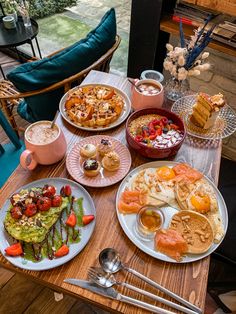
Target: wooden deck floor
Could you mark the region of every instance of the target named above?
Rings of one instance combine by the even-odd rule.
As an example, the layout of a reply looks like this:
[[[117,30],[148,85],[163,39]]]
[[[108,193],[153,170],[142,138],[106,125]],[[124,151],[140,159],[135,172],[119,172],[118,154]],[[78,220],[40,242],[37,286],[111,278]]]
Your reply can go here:
[[[55,301],[54,292],[50,289],[29,280],[18,274],[13,273],[0,267],[0,314],[18,314],[22,313],[27,314],[66,314],[66,313],[73,314],[107,314],[109,313],[89,304],[87,304],[77,299],[67,295],[63,295],[63,299],[59,301]]]
[[[54,292],[50,289],[39,284],[29,280],[18,274],[16,274],[0,267],[0,314],[19,314],[23,313],[28,314],[59,314],[107,314],[110,313],[67,295],[63,295],[63,299],[59,301],[55,301]],[[3,64],[3,70],[7,72],[11,67],[17,65],[17,62],[0,52],[0,64]],[[216,311],[217,307],[216,305],[209,295],[207,295],[205,314],[212,314]],[[0,126],[0,143],[4,144],[10,141]],[[24,128],[29,124],[18,116],[17,121],[17,125]],[[0,80],[2,78],[0,72]]]

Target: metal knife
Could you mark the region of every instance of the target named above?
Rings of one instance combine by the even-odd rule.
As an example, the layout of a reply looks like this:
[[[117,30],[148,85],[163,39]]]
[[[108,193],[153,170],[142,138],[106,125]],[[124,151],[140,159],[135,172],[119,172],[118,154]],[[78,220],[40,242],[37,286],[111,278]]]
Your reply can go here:
[[[104,288],[97,285],[96,284],[89,281],[84,280],[74,279],[70,278],[72,279],[65,279],[64,282],[75,285],[81,287],[98,294],[104,296],[133,305],[155,313],[162,314],[175,314],[174,312],[170,311],[164,309],[136,299],[123,295],[119,293],[113,288]]]

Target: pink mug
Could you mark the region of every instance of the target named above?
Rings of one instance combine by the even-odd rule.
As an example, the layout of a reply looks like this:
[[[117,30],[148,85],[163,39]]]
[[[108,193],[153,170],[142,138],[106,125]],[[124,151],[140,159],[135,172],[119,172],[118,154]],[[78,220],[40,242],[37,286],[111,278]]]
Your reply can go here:
[[[131,101],[132,107],[135,111],[136,110],[147,108],[161,108],[164,100],[164,92],[163,85],[159,82],[155,80],[151,79],[144,79],[142,80],[136,80],[135,85],[132,90]],[[153,94],[152,92],[149,88],[153,88]],[[143,91],[138,90],[141,88]],[[136,88],[139,87],[139,89]]]
[[[24,150],[20,157],[20,162],[21,166],[25,169],[33,170],[38,164],[45,165],[50,165],[55,163],[62,159],[66,153],[67,145],[65,137],[63,133],[57,124],[54,125],[53,129],[50,128],[51,124],[51,121],[39,121],[32,124],[26,129],[24,138],[25,142],[26,150]]]

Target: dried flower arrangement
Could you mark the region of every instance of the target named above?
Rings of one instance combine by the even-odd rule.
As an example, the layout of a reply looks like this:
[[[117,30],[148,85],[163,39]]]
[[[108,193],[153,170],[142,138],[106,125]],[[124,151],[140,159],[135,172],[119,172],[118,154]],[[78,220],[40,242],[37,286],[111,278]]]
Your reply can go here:
[[[19,0],[19,4],[18,9],[21,15],[24,16],[28,16],[29,14],[29,2],[26,0]]]
[[[202,28],[198,28],[197,30],[194,30],[194,34],[188,42],[185,41],[183,31],[182,25],[182,21],[180,19],[179,29],[180,27],[180,37],[181,47],[176,47],[174,48],[171,44],[167,44],[166,47],[168,52],[163,64],[165,70],[169,71],[174,78],[180,81],[185,80],[189,76],[196,76],[200,75],[201,71],[205,71],[210,68],[210,64],[206,60],[210,54],[207,52],[203,52],[203,51],[212,39],[211,35],[215,25],[212,26],[209,30],[205,32],[206,27],[211,17],[210,15],[206,20]]]

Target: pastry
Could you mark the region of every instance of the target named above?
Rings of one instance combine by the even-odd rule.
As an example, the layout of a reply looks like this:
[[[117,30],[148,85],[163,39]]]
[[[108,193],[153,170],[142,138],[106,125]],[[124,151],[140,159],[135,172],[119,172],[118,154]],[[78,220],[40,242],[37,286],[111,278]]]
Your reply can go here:
[[[106,139],[102,139],[100,144],[99,144],[97,148],[98,152],[101,156],[105,156],[105,155],[113,150],[113,144],[111,143],[112,142]]]
[[[118,154],[116,152],[112,151],[111,151],[104,156],[102,160],[102,166],[108,171],[116,171],[120,166],[120,158]]]
[[[80,152],[81,157],[86,158],[95,158],[96,156],[97,150],[95,145],[91,144],[85,144],[85,145],[81,147]]]
[[[203,93],[199,93],[197,97],[197,101],[194,105],[192,114],[190,116],[190,121],[195,125],[201,128],[206,129],[212,127],[219,113],[221,108],[224,106],[225,102],[223,95],[220,93],[216,95],[212,96]]]
[[[100,162],[94,159],[87,159],[89,160],[85,160],[83,164],[83,168],[84,174],[88,176],[93,177],[97,175],[98,175],[99,172],[101,168],[101,166]]]

